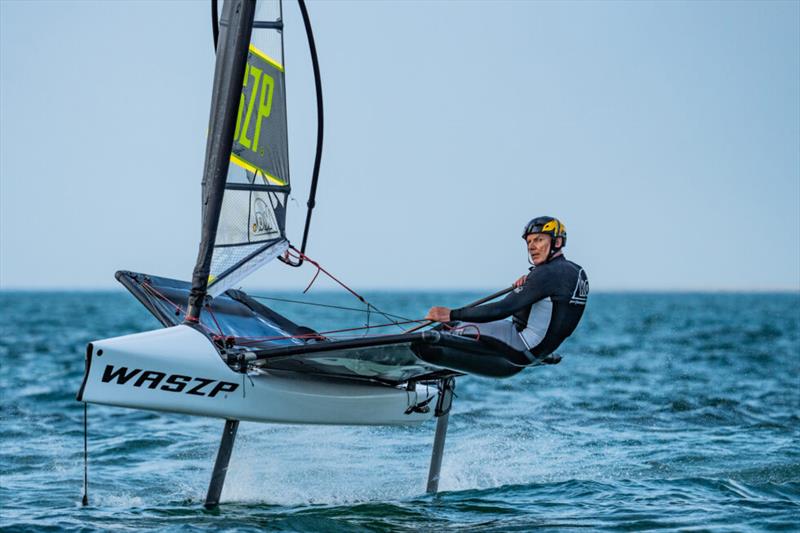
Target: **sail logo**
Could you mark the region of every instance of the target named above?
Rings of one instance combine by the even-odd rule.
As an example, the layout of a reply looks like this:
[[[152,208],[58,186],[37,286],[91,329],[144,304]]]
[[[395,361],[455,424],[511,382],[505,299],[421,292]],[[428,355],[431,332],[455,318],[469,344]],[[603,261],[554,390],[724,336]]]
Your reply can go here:
[[[231,156],[231,162],[243,169],[250,175],[257,176],[263,180],[265,185],[274,185],[283,187],[288,185],[288,145],[285,103],[284,70],[282,65],[250,43],[238,105]]]
[[[253,204],[253,221],[251,225],[251,233],[258,236],[265,235],[272,235],[277,236],[279,232],[277,221],[273,209],[261,198],[255,197]]]
[[[103,383],[115,383],[119,385],[124,385],[130,382],[133,387],[141,388],[156,389],[169,392],[183,393],[191,395],[214,398],[221,392],[234,392],[240,384],[204,378],[199,378],[176,374],[168,375],[164,372],[144,370],[136,368],[132,369],[125,367],[116,368],[112,365],[107,365],[104,370],[102,378]]]
[[[247,62],[246,66],[242,93],[240,97],[240,102],[234,136],[235,141],[245,148],[260,155],[264,155],[264,149],[259,150],[263,121],[270,116],[271,112],[275,82],[274,78],[261,69]],[[251,137],[248,137],[251,133],[251,122],[255,123]],[[252,121],[255,114],[255,122]]]

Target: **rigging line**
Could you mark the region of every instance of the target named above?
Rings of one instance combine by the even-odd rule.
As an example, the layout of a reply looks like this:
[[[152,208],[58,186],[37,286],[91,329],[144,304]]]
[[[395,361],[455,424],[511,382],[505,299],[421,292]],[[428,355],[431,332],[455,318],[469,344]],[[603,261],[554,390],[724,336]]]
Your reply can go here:
[[[380,338],[395,336],[395,333],[387,333],[385,334],[380,334],[365,336],[358,334],[340,335],[332,336],[327,339],[330,342],[335,342],[358,339],[359,340],[367,338],[370,339],[382,339]],[[278,340],[297,339],[302,340],[314,337],[310,334],[305,336],[289,337],[283,337],[274,339],[258,340],[246,340],[236,344],[242,346],[257,345],[263,342],[270,342]]]
[[[206,304],[206,307],[215,324],[219,331],[220,335],[224,337],[225,335],[219,323],[216,318],[215,314],[212,309],[210,304]]]
[[[184,313],[183,309],[177,304],[176,304],[148,283],[142,283],[142,287],[153,296],[155,296],[160,299],[172,305],[175,310],[182,314]]]
[[[359,294],[329,272],[316,261],[312,259],[290,244],[288,248],[298,254],[299,259],[306,260],[317,268],[318,270],[324,273],[330,278],[350,293],[360,301],[365,304],[369,303]],[[316,278],[316,273],[315,276],[312,280],[312,283]]]
[[[82,499],[82,506],[88,506],[89,503],[88,498],[88,403],[84,401],[84,418],[83,422],[84,430],[84,493]]]
[[[173,306],[178,313],[178,316],[183,313],[186,316],[185,312],[180,306],[176,304],[163,294],[153,287],[149,283],[143,282],[142,287],[153,296],[162,300]],[[209,328],[198,319],[189,322],[195,323],[206,330],[210,334],[215,334]]]
[[[401,324],[414,322],[419,323],[422,321],[416,320],[405,320],[403,323],[393,319],[391,314],[386,313],[370,303],[367,303],[367,311],[372,310],[376,312],[388,320],[402,331],[406,331],[401,326]],[[369,312],[367,318],[367,324],[369,324]]]
[[[363,297],[329,272],[316,261],[313,260],[300,250],[299,250],[289,243],[289,250],[294,251],[299,259],[306,260],[317,268],[318,270],[308,287],[306,288],[306,292],[316,279],[319,273],[322,272],[353,295],[361,302],[370,307],[383,316],[388,320],[392,321],[392,318],[375,306],[370,303]]]
[[[481,336],[480,328],[475,324],[466,324],[468,325],[457,327],[452,327],[445,325],[447,330],[453,332],[461,332],[460,334],[466,333],[469,329],[473,329],[477,332],[475,337],[476,341],[479,341]]]
[[[246,342],[237,342],[240,344],[276,340],[298,339],[318,337],[324,335],[355,331],[359,331],[365,329],[371,329],[396,325],[398,324],[394,322],[391,323],[340,329],[336,330],[332,330],[314,333],[307,333],[298,335],[286,336],[256,337],[234,337],[237,341],[243,340]],[[406,323],[414,323],[419,322],[418,320],[413,320]],[[399,324],[403,324],[407,322],[402,322]]]
[[[373,310],[388,320],[403,331],[405,330],[399,326],[404,323],[413,322],[421,322],[417,320],[407,320],[404,322],[399,322],[393,319],[391,315],[381,310],[374,305],[366,301],[368,311]],[[369,324],[369,313],[367,320]]]
[[[310,289],[314,283],[317,279],[321,271],[321,269],[317,264],[317,270],[305,289],[301,293],[306,294]]]
[[[366,309],[354,308],[329,304],[324,304],[316,302],[307,302],[303,301],[257,295],[249,295],[251,298],[278,301],[288,303],[301,304],[336,309],[345,310],[363,313],[370,313]],[[390,317],[402,320],[416,322],[424,322],[424,320],[415,320],[399,315],[389,313],[385,313]]]

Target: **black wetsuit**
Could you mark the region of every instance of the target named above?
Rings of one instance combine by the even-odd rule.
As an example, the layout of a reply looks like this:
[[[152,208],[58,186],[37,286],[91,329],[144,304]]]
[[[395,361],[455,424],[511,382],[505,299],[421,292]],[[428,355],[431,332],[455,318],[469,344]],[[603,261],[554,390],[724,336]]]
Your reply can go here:
[[[589,291],[588,279],[583,268],[560,255],[547,262],[531,269],[523,286],[516,289],[500,301],[479,306],[456,309],[451,311],[451,320],[481,323],[487,323],[513,316],[513,326],[509,323],[509,327],[515,327],[524,344],[535,357],[542,357],[551,354],[575,329],[583,315]]]

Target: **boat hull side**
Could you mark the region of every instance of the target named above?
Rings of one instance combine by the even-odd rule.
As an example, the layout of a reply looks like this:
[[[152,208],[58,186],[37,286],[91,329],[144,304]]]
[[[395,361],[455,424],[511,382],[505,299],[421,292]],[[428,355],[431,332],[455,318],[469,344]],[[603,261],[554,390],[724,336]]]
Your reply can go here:
[[[153,331],[96,341],[87,348],[86,374],[78,396],[79,401],[124,407],[257,422],[351,425],[404,425],[421,423],[431,418],[433,409],[426,413],[413,412],[405,414],[409,407],[420,403],[437,394],[436,388],[418,384],[415,391],[376,384],[318,378],[297,373],[279,373],[256,369],[246,375],[232,370],[222,359],[212,344],[203,334],[188,326],[180,325]]]

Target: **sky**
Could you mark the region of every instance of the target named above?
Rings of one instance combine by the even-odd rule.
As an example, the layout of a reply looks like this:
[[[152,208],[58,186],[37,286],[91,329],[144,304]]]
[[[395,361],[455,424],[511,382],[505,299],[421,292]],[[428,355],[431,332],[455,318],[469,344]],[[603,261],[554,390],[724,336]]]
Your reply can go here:
[[[325,146],[308,254],[357,289],[500,289],[528,270],[521,230],[529,219],[544,214],[560,217],[568,229],[567,257],[586,267],[593,290],[800,290],[800,2],[528,2],[520,1],[358,2],[308,1],[319,54],[325,105]],[[113,274],[118,268],[189,280],[196,257],[200,228],[200,187],[214,63],[208,2],[28,2],[0,0],[0,288],[116,288]],[[288,220],[289,239],[300,243],[316,133],[313,80],[299,9],[291,0],[284,6],[290,154],[293,191]],[[292,269],[275,261],[245,281],[244,287],[301,289],[314,273],[314,268]]]

